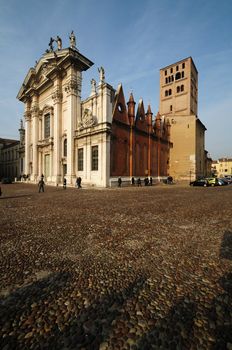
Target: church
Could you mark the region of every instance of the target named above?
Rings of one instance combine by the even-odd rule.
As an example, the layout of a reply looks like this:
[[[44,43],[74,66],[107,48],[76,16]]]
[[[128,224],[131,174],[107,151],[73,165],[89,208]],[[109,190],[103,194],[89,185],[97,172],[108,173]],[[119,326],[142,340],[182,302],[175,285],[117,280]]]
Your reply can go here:
[[[118,177],[129,183],[132,177],[138,178],[151,177],[158,180],[169,175],[170,161],[170,152],[173,147],[170,137],[171,124],[168,117],[158,114],[154,118],[150,105],[145,109],[142,98],[136,105],[132,92],[126,101],[121,83],[116,90],[106,82],[104,67],[98,67],[99,81],[91,80],[89,97],[84,100],[81,99],[82,83],[82,73],[92,67],[93,62],[80,53],[76,45],[76,39],[73,31],[69,37],[69,47],[63,49],[62,40],[58,35],[56,39],[51,38],[48,48],[34,67],[29,69],[17,97],[24,104],[25,148],[24,173],[28,175],[31,182],[38,182],[39,178],[43,174],[47,184],[56,185],[62,184],[64,177],[67,181],[67,185],[74,186],[77,177],[81,177],[83,186],[94,186],[105,187],[114,186],[117,182]]]

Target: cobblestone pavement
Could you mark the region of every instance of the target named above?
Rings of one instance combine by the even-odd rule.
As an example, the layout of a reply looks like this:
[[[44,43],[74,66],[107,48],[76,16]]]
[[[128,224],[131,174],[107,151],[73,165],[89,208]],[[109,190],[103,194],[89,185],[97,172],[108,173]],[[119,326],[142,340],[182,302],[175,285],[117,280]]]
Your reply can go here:
[[[107,189],[103,190],[45,187],[45,193],[38,193],[38,186],[26,184],[2,185],[3,195],[0,199],[1,272],[0,277],[0,348],[5,350],[22,349],[87,349],[91,350],[128,349],[232,349],[232,186],[209,188],[194,188],[181,185]]]

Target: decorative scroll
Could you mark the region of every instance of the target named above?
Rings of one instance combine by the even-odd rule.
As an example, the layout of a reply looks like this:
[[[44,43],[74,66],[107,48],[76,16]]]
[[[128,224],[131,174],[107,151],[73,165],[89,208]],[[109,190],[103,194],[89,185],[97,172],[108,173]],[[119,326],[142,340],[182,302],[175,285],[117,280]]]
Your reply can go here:
[[[81,122],[78,125],[78,129],[81,130],[85,128],[87,128],[95,126],[97,123],[96,118],[93,117],[91,110],[86,108],[84,110]]]

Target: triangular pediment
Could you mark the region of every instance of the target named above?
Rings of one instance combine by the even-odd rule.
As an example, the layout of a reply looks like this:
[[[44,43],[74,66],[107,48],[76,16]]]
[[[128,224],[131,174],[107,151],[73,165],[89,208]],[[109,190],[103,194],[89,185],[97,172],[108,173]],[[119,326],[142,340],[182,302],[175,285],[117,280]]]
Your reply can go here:
[[[75,63],[76,67],[81,71],[87,70],[89,68],[94,64],[92,62],[76,50],[69,48],[64,49],[60,50],[45,52],[43,55],[35,65],[33,68],[30,68],[17,96],[18,100],[23,100],[25,96],[31,88],[36,88],[40,85],[49,80],[51,81],[51,75],[58,70],[62,71],[61,70],[65,67],[71,63]]]
[[[139,102],[137,111],[136,116],[135,122],[136,128],[140,130],[147,131],[147,123],[145,115],[145,111],[143,101],[144,100],[140,99]]]
[[[118,87],[115,97],[114,107],[113,112],[113,120],[116,120],[128,125],[129,125],[129,121],[128,117],[127,108],[123,91],[123,89],[121,83]]]

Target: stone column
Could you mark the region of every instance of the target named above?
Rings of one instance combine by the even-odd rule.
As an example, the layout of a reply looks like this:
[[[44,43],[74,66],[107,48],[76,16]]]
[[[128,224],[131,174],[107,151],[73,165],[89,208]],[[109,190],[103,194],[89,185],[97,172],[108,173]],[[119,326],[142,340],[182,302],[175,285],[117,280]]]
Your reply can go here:
[[[24,174],[29,174],[30,170],[29,162],[30,164],[30,152],[31,134],[31,118],[30,107],[30,103],[28,100],[25,105],[24,120],[25,118],[25,159],[24,170]]]
[[[37,181],[38,173],[38,147],[39,127],[39,123],[38,125],[39,119],[39,114],[38,101],[38,97],[35,93],[32,99],[31,111],[32,121],[32,145],[33,161],[32,159],[33,165],[33,172],[31,175],[31,180],[33,181]]]
[[[61,162],[62,152],[61,135],[62,113],[62,81],[59,75],[57,78],[54,83],[54,87],[52,95],[53,103],[54,107],[53,122],[53,140],[54,144],[53,149],[52,178],[52,182],[56,183],[57,184],[61,182],[62,181],[61,176]]]
[[[82,76],[81,72],[77,71],[76,66],[72,65],[67,72],[67,79],[65,89],[67,96],[67,114],[66,112],[67,119],[67,150],[67,183],[70,184],[75,183],[75,177],[74,154],[74,132],[77,127],[77,125],[81,120],[81,82]]]

